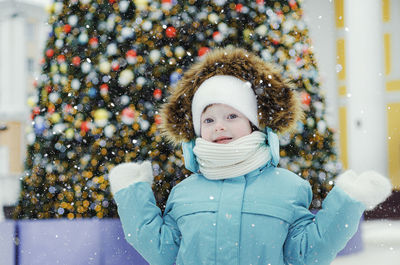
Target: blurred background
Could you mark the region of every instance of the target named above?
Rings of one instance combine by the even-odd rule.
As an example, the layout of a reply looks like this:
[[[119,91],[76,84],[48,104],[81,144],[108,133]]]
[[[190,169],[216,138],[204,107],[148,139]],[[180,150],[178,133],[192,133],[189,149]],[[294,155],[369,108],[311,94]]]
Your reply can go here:
[[[362,223],[364,247],[363,251],[348,256],[338,257],[334,264],[399,264],[394,262],[400,260],[400,78],[400,0],[304,0],[300,1],[307,34],[311,41],[311,49],[318,69],[319,81],[319,93],[325,97],[325,114],[327,126],[332,128],[337,155],[343,169],[352,169],[358,172],[373,169],[390,178],[394,186],[393,195],[375,210],[367,212]],[[12,216],[12,211],[18,203],[27,156],[28,132],[32,124],[32,108],[40,79],[47,41],[52,28],[49,22],[52,0],[1,0],[0,5],[0,210],[0,221]]]

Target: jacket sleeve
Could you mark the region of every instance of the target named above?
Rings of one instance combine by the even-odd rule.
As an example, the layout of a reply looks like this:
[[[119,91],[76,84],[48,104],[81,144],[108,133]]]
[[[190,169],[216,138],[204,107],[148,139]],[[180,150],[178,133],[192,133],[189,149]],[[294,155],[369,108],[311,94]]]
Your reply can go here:
[[[325,199],[322,205],[322,209],[315,215],[311,213],[308,209],[312,199],[311,187],[308,185],[302,185],[299,190],[298,198],[305,198],[297,200],[294,207],[294,222],[290,225],[288,235],[284,247],[284,254],[285,264],[300,265],[310,264],[329,265],[336,256],[338,252],[344,248],[346,244],[356,232],[358,228],[359,222],[365,208],[363,204],[349,197],[344,191],[337,187],[333,188]]]
[[[118,211],[126,239],[150,264],[172,264],[175,262],[180,243],[180,233],[174,219],[169,214],[172,207],[169,199],[173,197],[171,192],[163,217],[161,211],[156,204],[153,192],[149,184],[144,182],[138,182],[117,192],[114,197],[118,207]]]

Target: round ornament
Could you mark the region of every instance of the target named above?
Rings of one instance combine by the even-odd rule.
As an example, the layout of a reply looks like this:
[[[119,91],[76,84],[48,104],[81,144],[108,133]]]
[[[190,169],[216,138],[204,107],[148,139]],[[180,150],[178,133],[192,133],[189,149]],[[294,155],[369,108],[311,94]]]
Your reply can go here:
[[[89,44],[90,45],[92,49],[96,49],[97,48],[99,43],[98,38],[94,37],[92,37],[91,39],[90,37]]]
[[[211,50],[209,49],[211,48],[205,47],[201,47],[198,51],[198,56],[200,57],[204,55]]]
[[[49,59],[50,58],[54,55],[54,50],[52,49],[47,49],[46,51],[46,55]]]
[[[80,79],[76,79],[76,78],[72,80],[71,83],[71,88],[75,90],[79,90],[79,89],[81,85],[80,81],[78,80]]]
[[[185,55],[185,51],[183,47],[181,46],[179,46],[175,48],[175,56],[179,58],[183,57]]]
[[[105,127],[104,132],[105,136],[109,138],[111,138],[114,134],[116,130],[115,126],[113,125],[109,125]]]
[[[133,109],[129,107],[125,108],[124,108],[121,114],[121,118],[122,122],[129,125],[133,123],[135,118],[135,113]]]
[[[100,87],[100,93],[102,96],[106,96],[107,95],[109,90],[109,86],[106,84],[102,84]]]
[[[129,64],[135,64],[137,61],[137,52],[135,50],[131,49],[126,52],[126,59]]]
[[[156,100],[160,100],[162,96],[162,90],[160,89],[155,89],[153,92],[153,96]]]
[[[152,50],[149,55],[150,59],[150,60],[152,63],[156,63],[160,60],[161,54],[159,50]]]
[[[75,15],[70,15],[68,18],[68,22],[72,27],[73,25],[73,27],[77,25],[78,21],[78,17]]]
[[[306,92],[302,92],[301,95],[301,101],[303,105],[309,106],[311,102],[311,96]]]
[[[111,64],[108,61],[104,60],[102,61],[101,61],[99,65],[99,69],[101,73],[106,74],[110,73],[111,68]]]
[[[100,127],[104,127],[108,123],[109,113],[107,110],[103,109],[97,109],[94,113],[94,117],[96,126]]]
[[[81,60],[79,56],[76,56],[72,58],[72,64],[75,66],[79,66],[81,61]]]
[[[125,87],[126,86],[131,83],[134,77],[132,70],[128,69],[124,69],[126,70],[121,71],[119,76],[118,81],[120,85]]]
[[[176,32],[177,33],[175,28],[171,26],[169,27],[167,27],[166,30],[166,35],[168,38],[172,38],[176,36]]]

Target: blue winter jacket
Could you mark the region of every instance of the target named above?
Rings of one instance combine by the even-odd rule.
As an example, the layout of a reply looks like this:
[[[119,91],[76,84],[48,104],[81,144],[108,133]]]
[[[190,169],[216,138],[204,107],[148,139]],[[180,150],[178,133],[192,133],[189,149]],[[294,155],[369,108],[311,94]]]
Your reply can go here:
[[[364,210],[363,204],[350,198],[344,191],[337,187],[333,188],[323,203],[323,208],[315,215],[310,212],[309,208],[312,198],[312,193],[309,183],[290,171],[272,166],[268,164],[245,175],[225,180],[210,180],[199,174],[193,174],[172,189],[163,215],[157,206],[149,183],[139,182],[121,190],[114,195],[127,241],[151,264],[205,264],[209,265],[218,264],[240,265],[249,264],[294,265],[329,264],[357,230],[360,218]]]

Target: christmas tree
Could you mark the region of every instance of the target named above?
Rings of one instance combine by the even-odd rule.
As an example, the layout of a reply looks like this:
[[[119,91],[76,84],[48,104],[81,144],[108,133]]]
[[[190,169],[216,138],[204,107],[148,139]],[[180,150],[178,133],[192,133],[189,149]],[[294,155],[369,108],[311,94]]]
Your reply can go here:
[[[281,135],[281,165],[297,173],[311,183],[314,194],[313,207],[318,208],[332,185],[332,178],[341,170],[335,153],[332,130],[327,127],[324,116],[324,98],[319,89],[317,69],[299,1],[266,1],[262,0],[238,1],[217,0],[201,1],[180,1],[172,0],[152,1],[80,0],[66,1],[56,0],[50,9],[49,23],[52,27],[44,53],[42,72],[37,83],[37,94],[29,99],[32,109],[32,126],[28,136],[28,150],[20,200],[15,213],[16,218],[44,218],[117,217],[116,207],[109,190],[108,173],[113,166],[122,162],[151,160],[156,175],[154,189],[159,206],[164,206],[171,188],[190,173],[184,169],[181,150],[170,147],[162,138],[157,128],[161,121],[157,109],[168,94],[168,88],[175,85],[189,64],[201,59],[210,49],[232,45],[245,48],[258,54],[265,60],[279,64],[285,77],[292,79],[299,91],[306,114],[304,122],[298,124],[298,131],[291,135]]]

